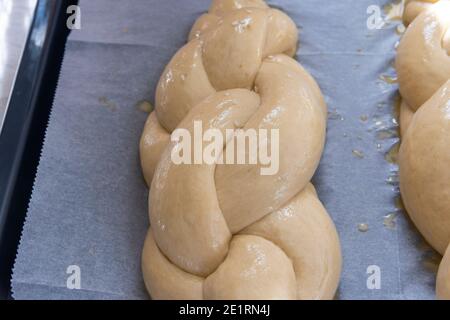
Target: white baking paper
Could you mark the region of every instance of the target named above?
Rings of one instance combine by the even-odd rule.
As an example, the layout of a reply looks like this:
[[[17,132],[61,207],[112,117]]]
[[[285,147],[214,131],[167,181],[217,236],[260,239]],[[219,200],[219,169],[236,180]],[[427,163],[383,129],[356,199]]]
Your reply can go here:
[[[138,143],[147,115],[137,106],[141,100],[153,101],[156,84],[163,69],[176,51],[184,44],[191,25],[209,6],[209,0],[126,0],[81,0],[81,30],[74,30],[69,39],[33,192],[12,278],[13,297],[20,299],[147,299],[140,268],[140,254],[148,226],[147,209],[147,189],[140,173]],[[372,4],[382,9],[390,1],[384,0],[335,1],[321,0],[274,0],[269,3],[283,9],[294,19],[300,30],[299,60],[313,75],[323,90],[330,111],[326,150],[314,180],[321,199],[335,222],[341,239],[344,264],[338,295],[338,299],[434,299],[435,268],[439,258],[425,243],[397,204],[396,165],[385,161],[386,154],[399,138],[392,135],[397,126],[393,116],[397,86],[389,77],[395,75],[392,65],[399,36],[396,31],[399,21],[391,21],[379,29],[368,28],[368,9]]]

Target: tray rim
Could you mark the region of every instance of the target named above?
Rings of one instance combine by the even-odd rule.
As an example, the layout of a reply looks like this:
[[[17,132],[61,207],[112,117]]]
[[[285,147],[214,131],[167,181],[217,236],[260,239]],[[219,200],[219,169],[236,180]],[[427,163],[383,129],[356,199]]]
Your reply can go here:
[[[0,133],[0,299],[12,299],[10,282],[17,250],[19,245],[23,226],[27,212],[43,142],[61,66],[66,42],[70,31],[66,26],[66,8],[73,4],[78,4],[78,0],[38,0],[34,13],[33,19],[22,55]]]

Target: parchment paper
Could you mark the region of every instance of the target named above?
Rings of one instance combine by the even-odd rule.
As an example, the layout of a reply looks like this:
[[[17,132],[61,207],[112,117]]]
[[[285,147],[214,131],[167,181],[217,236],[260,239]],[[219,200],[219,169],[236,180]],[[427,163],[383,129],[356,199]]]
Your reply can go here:
[[[153,101],[156,84],[163,69],[176,51],[185,43],[188,32],[195,19],[209,7],[209,0],[126,0],[81,0],[82,29],[73,31],[69,39],[40,163],[12,278],[13,297],[19,299],[147,299],[140,268],[140,254],[148,224],[147,211],[147,190],[139,168],[138,143],[147,114],[137,107],[139,100]],[[344,262],[338,299],[428,299],[434,297],[435,268],[439,258],[423,241],[396,204],[398,192],[395,178],[396,165],[385,161],[385,154],[399,139],[388,133],[397,128],[392,116],[398,85],[379,79],[384,75],[393,75],[392,62],[395,56],[395,45],[399,38],[395,31],[398,22],[389,23],[380,30],[370,30],[366,25],[368,5],[385,6],[388,0],[333,1],[323,0],[273,0],[268,3],[283,8],[296,22],[301,32],[298,60],[313,74],[323,91],[330,111],[326,149],[314,182],[322,200],[336,224],[341,240]],[[67,268],[74,265],[80,268],[81,290],[67,288]],[[367,285],[367,268],[373,265],[380,267],[380,289],[369,289]],[[395,212],[395,219],[383,218]]]

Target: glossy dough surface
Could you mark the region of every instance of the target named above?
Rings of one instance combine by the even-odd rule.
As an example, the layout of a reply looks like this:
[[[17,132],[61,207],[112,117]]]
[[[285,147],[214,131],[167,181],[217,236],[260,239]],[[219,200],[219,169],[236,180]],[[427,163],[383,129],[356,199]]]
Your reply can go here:
[[[450,33],[449,29],[450,25],[450,1],[446,0],[442,0],[437,3],[430,6],[416,17],[407,29],[399,45],[397,54],[396,67],[398,75],[400,90],[403,99],[409,106],[414,111],[418,110],[450,77]]]
[[[150,187],[149,212],[151,224],[143,250],[142,266],[145,283],[152,298],[157,299],[332,299],[338,286],[341,267],[341,257],[339,239],[334,225],[309,181],[318,166],[325,142],[327,109],[320,88],[306,70],[292,58],[297,48],[298,31],[294,22],[283,12],[270,8],[262,0],[214,0],[208,12],[198,19],[191,30],[188,43],[176,53],[164,71],[157,88],[155,110],[147,121],[140,145],[143,173]],[[279,171],[274,175],[263,176],[260,172],[262,165],[200,164],[193,165],[172,163],[171,152],[179,147],[179,141],[170,137],[175,129],[184,128],[193,134],[195,126],[200,120],[204,129],[217,129],[224,133],[226,129],[279,129]],[[224,154],[231,141],[223,141]]]
[[[441,299],[450,299],[450,250],[446,250],[450,243],[450,55],[450,1],[408,1],[404,18],[409,26],[398,48],[397,67],[401,95],[403,100],[400,109],[400,120],[402,141],[399,154],[400,180],[400,188],[405,207],[416,226],[431,245],[439,252],[445,256],[441,265],[437,281],[437,297]]]

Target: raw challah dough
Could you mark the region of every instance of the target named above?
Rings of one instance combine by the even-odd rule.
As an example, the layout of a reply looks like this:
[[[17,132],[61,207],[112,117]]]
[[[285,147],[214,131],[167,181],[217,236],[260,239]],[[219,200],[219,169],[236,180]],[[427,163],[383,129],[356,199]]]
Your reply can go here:
[[[401,107],[401,123],[402,141],[399,154],[400,180],[400,188],[405,206],[412,220],[429,243],[443,255],[450,243],[450,55],[450,1],[442,0],[434,4],[416,4],[423,9],[410,24],[398,48],[398,55],[396,64],[403,103]],[[450,299],[450,249],[442,262],[437,281],[437,297],[443,299]]]
[[[409,26],[410,23],[421,13],[429,8],[432,4],[440,0],[406,0],[404,5],[403,20],[405,26]]]
[[[214,0],[208,13],[199,18],[193,27],[187,44],[177,52],[164,71],[157,88],[155,110],[147,121],[140,145],[142,166],[146,181],[150,185],[149,210],[151,225],[143,250],[142,266],[145,283],[152,298],[157,299],[332,299],[338,286],[341,267],[341,256],[338,236],[334,225],[309,182],[317,168],[325,142],[327,108],[320,90],[313,78],[292,57],[296,53],[298,34],[296,24],[283,12],[269,8],[263,0]],[[179,140],[169,138],[173,130],[183,128],[192,133],[199,120],[205,129],[275,129],[279,129],[279,171],[273,175],[260,175],[261,164],[175,164],[171,158],[172,151],[179,147]],[[226,141],[223,146],[225,152],[230,141]]]
[[[448,9],[450,3],[446,0],[441,0],[440,2],[431,6],[416,18],[408,28],[403,37],[398,48],[398,54],[396,64],[401,95],[406,104],[415,112],[449,79],[450,71],[450,58],[449,54],[450,50],[450,19]]]
[[[450,280],[449,282],[450,276],[450,246],[449,246],[440,265],[439,271],[438,272],[436,290],[438,299],[439,298],[449,300],[450,298]]]

